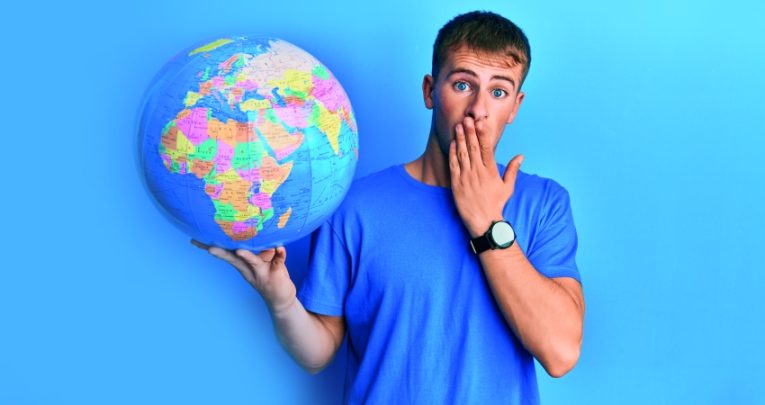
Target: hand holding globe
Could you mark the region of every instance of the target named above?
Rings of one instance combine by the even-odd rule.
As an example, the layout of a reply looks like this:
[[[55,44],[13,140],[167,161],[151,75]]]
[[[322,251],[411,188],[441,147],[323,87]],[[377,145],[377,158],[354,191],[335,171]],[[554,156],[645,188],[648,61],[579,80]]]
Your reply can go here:
[[[317,371],[330,360],[341,343],[345,327],[342,318],[309,314],[296,297],[296,289],[285,266],[286,250],[282,245],[306,235],[319,226],[339,205],[349,188],[358,158],[358,140],[356,123],[347,95],[328,69],[306,52],[282,40],[238,38],[222,39],[191,48],[179,54],[163,67],[148,89],[139,124],[139,169],[150,196],[167,218],[191,237],[194,245],[231,264],[263,297],[273,317],[280,338],[289,352],[310,371]]]
[[[296,300],[296,288],[289,275],[285,264],[286,260],[286,249],[282,247],[267,249],[257,254],[244,249],[239,249],[235,251],[209,246],[192,239],[192,244],[229,263],[238,270],[245,280],[259,292],[268,306],[272,313],[278,314],[288,309]]]

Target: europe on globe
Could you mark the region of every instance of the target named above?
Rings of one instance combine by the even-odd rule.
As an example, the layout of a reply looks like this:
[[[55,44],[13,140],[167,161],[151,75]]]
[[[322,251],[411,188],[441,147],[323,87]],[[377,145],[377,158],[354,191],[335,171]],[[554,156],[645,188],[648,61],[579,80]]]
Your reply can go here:
[[[230,37],[191,47],[178,54],[163,67],[150,84],[142,103],[138,131],[138,165],[145,187],[162,212],[184,232],[203,243],[231,249],[240,248],[258,250],[287,243],[311,233],[338,207],[350,186],[358,159],[358,131],[348,95],[329,69],[308,53],[286,41],[270,38]]]

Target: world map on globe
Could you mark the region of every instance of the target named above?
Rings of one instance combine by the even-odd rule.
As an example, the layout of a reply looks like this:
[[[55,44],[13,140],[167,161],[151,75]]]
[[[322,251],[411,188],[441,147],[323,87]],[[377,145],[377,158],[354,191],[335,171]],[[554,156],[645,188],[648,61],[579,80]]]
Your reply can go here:
[[[296,46],[280,39],[235,37],[221,39],[190,48],[180,53],[164,66],[151,83],[144,99],[139,127],[139,167],[147,189],[162,211],[185,232],[201,242],[228,248],[260,249],[284,244],[310,233],[340,204],[352,181],[358,157],[358,132],[351,104],[343,88],[331,72],[315,58]]]

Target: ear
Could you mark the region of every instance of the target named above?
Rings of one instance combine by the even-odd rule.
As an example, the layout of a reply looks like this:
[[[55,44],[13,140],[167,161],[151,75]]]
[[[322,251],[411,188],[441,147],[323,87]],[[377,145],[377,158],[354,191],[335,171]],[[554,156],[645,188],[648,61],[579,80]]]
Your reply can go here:
[[[515,104],[511,113],[508,118],[507,123],[508,124],[510,124],[514,119],[523,100],[525,95],[526,94],[521,91],[520,90],[516,96]]]
[[[427,109],[433,109],[433,91],[434,79],[430,74],[426,74],[423,79],[422,87],[423,95],[424,102]]]

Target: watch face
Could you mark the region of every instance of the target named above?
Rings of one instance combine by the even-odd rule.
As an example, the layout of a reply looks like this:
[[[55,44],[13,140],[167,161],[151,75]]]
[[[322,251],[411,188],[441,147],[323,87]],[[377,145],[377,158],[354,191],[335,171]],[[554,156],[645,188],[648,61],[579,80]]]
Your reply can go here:
[[[492,226],[490,235],[494,243],[500,248],[506,248],[510,246],[515,239],[515,234],[513,229],[510,224],[504,221],[501,221],[496,223]]]

